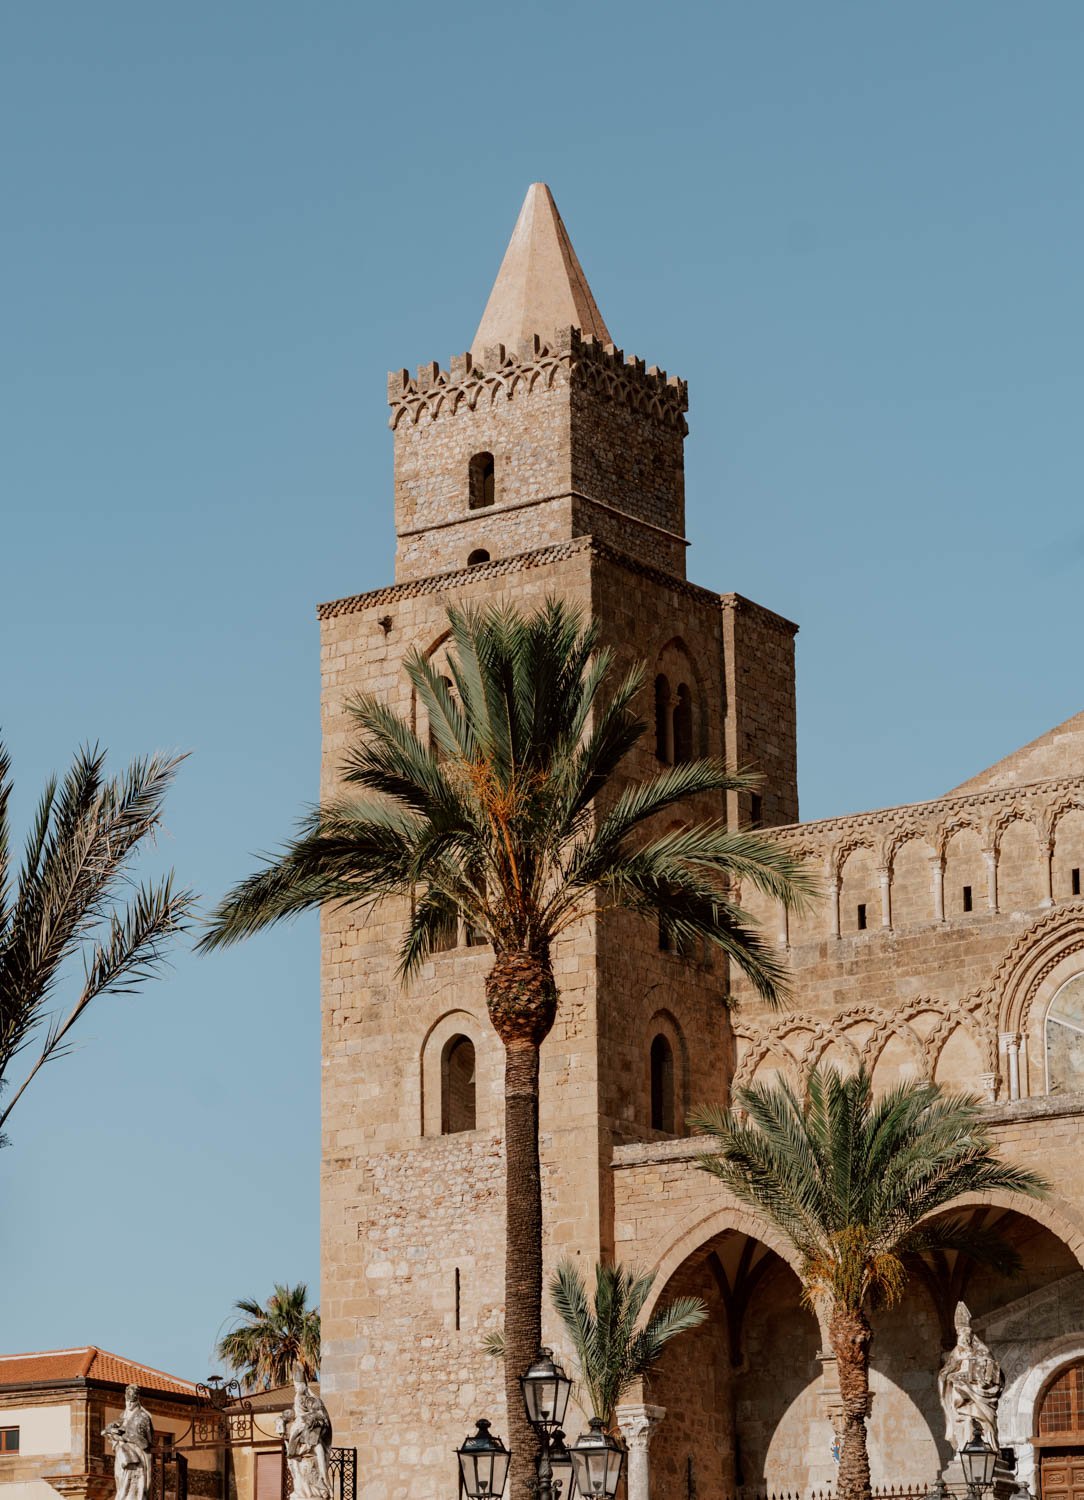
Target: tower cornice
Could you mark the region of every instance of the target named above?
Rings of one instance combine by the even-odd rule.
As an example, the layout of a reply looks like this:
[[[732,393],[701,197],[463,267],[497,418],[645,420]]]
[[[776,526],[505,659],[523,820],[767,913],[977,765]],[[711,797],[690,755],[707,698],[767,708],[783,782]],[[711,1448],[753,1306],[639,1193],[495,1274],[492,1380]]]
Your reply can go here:
[[[560,382],[587,389],[687,435],[688,383],[619,349],[569,327],[557,330],[549,344],[535,334],[521,351],[510,350],[500,344],[486,349],[481,363],[469,352],[453,357],[447,370],[434,361],[418,367],[414,378],[405,368],[388,375],[389,425],[394,431],[404,419],[416,425],[424,413],[432,420],[465,408],[470,411],[541,388],[551,389]]]

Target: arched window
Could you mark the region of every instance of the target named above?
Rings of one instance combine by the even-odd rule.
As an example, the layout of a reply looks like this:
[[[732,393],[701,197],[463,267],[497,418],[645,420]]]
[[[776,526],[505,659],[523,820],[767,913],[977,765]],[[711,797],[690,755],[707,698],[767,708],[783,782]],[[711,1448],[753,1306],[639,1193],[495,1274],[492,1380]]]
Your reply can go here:
[[[1071,1094],[1084,1092],[1084,974],[1078,974],[1067,980],[1056,993],[1047,1011],[1045,1035],[1048,1092],[1055,1094]]]
[[[673,763],[690,762],[693,758],[693,733],[692,698],[688,686],[683,683],[679,686],[673,716]]]
[[[441,1134],[451,1134],[476,1129],[476,1060],[474,1044],[468,1037],[460,1034],[452,1037],[446,1042],[441,1055]]]
[[[467,563],[468,566],[473,566],[490,561],[490,553],[484,549],[477,549],[468,554]]]
[[[674,759],[673,723],[671,711],[670,688],[667,677],[660,673],[655,680],[655,712],[656,756],[662,764],[672,764]]]
[[[428,746],[431,753],[438,758],[442,758],[443,754],[431,723],[428,730]],[[442,675],[439,680],[449,695],[454,697],[454,684],[449,677]]]
[[[655,1036],[650,1047],[651,1128],[671,1134],[675,1133],[674,1061],[673,1050],[668,1038],[660,1033]]]
[[[473,510],[493,505],[495,500],[495,465],[492,453],[483,452],[474,455],[470,460],[469,471],[469,508]]]

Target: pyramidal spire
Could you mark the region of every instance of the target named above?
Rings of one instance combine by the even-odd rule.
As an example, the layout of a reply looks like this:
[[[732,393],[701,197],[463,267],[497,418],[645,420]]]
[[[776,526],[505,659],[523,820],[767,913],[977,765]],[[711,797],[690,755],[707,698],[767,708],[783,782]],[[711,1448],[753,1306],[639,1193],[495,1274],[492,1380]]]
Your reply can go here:
[[[518,351],[536,334],[549,340],[557,328],[573,326],[605,343],[612,342],[548,186],[543,183],[533,183],[528,190],[470,351],[480,362],[485,348],[501,343]]]

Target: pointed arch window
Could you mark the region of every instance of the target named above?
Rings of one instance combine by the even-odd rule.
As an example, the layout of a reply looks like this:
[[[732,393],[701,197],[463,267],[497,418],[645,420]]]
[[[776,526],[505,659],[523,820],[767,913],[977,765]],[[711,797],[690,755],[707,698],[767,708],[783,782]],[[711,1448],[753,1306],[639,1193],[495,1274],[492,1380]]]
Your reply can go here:
[[[469,1037],[459,1034],[449,1038],[443,1049],[441,1059],[441,1134],[451,1134],[474,1130],[476,1126],[476,1056],[474,1044]]]

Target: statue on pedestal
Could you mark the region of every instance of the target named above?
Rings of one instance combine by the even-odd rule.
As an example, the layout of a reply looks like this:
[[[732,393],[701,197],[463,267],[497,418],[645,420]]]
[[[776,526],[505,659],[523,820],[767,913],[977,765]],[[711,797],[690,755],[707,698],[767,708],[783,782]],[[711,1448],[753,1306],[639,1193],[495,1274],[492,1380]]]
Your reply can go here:
[[[295,1366],[294,1381],[295,1396],[293,1406],[284,1410],[277,1419],[276,1430],[284,1438],[287,1463],[291,1474],[294,1500],[331,1500],[329,1477],[329,1459],[332,1431],[329,1415],[320,1397],[310,1390],[299,1366]]]
[[[150,1500],[154,1436],[153,1424],[149,1414],[141,1405],[139,1387],[130,1384],[125,1391],[125,1411],[121,1418],[107,1425],[102,1434],[111,1442],[115,1456],[114,1473],[117,1500]]]
[[[938,1390],[946,1421],[946,1437],[957,1454],[971,1440],[976,1426],[987,1445],[998,1452],[997,1408],[1004,1381],[1003,1372],[987,1346],[972,1330],[969,1309],[960,1301],[955,1313],[956,1345],[945,1357],[938,1378]]]

